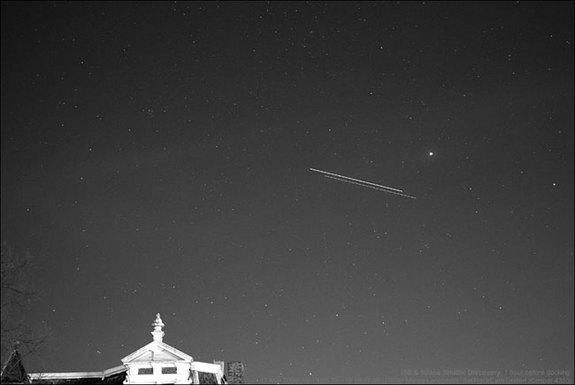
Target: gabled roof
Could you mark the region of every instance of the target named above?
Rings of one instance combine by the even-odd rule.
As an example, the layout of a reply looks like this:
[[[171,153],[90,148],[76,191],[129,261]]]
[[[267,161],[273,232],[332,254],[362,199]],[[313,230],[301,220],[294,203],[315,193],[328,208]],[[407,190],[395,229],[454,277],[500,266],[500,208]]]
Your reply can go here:
[[[28,376],[26,372],[22,363],[22,358],[20,354],[17,350],[14,350],[8,359],[2,367],[0,375],[0,382],[28,382]]]
[[[150,361],[172,361],[192,362],[194,358],[163,342],[164,333],[162,329],[165,325],[161,319],[160,314],[156,313],[156,318],[152,325],[154,329],[151,333],[153,336],[153,341],[122,359],[122,363],[126,364],[134,362],[143,361],[149,362]]]
[[[121,360],[123,364],[139,361],[177,361],[192,362],[194,358],[165,343],[158,341],[153,341],[125,357]]]

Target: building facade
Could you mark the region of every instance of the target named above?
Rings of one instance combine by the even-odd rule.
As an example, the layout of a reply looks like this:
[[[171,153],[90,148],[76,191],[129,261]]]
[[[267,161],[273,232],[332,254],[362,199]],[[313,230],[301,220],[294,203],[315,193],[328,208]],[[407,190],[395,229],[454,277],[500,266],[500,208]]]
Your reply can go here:
[[[19,353],[15,351],[2,368],[1,383],[67,384],[227,384],[242,384],[244,367],[242,362],[232,362],[216,361],[209,363],[196,361],[190,356],[163,342],[164,333],[163,329],[164,325],[159,313],[152,325],[152,341],[129,355],[121,359],[122,365],[96,372],[35,373],[26,373]]]

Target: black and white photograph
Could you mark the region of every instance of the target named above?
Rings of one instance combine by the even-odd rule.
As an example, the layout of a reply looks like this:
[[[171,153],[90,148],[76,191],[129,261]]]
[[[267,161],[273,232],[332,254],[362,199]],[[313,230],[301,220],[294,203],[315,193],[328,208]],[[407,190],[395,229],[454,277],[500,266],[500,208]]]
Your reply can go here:
[[[527,384],[574,383],[574,1],[1,1],[1,384]]]

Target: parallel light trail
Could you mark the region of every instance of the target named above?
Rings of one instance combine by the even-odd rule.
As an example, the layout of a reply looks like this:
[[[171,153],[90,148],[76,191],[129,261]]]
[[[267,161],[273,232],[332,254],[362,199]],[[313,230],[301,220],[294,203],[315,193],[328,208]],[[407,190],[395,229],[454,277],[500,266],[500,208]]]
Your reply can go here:
[[[416,199],[416,197],[404,193],[403,190],[382,185],[345,176],[333,173],[312,168],[308,168],[311,171],[317,172],[321,174],[325,177],[336,180],[361,186],[371,188],[380,191],[409,198]]]
[[[398,192],[403,192],[403,190],[390,187],[381,185],[366,181],[345,176],[338,174],[320,170],[312,168],[308,170],[320,173],[334,177],[342,178],[343,179],[353,181],[360,183],[371,185],[376,187],[395,191]]]
[[[344,182],[354,184],[360,186],[369,188],[388,193],[414,199],[417,197],[409,195],[386,189],[376,187],[365,184],[360,183],[344,179],[330,176],[328,175],[324,175],[324,177]]]

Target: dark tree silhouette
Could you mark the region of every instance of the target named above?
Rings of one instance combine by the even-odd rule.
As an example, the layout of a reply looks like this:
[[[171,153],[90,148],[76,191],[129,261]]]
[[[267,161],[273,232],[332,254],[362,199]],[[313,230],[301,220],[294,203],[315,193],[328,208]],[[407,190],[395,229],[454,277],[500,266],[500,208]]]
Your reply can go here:
[[[27,311],[38,297],[37,293],[34,289],[31,272],[32,260],[29,254],[22,255],[15,252],[15,250],[3,242],[1,246],[1,359],[3,363],[16,348],[24,356],[38,352],[46,340],[46,334],[33,331],[30,320],[26,317]]]

